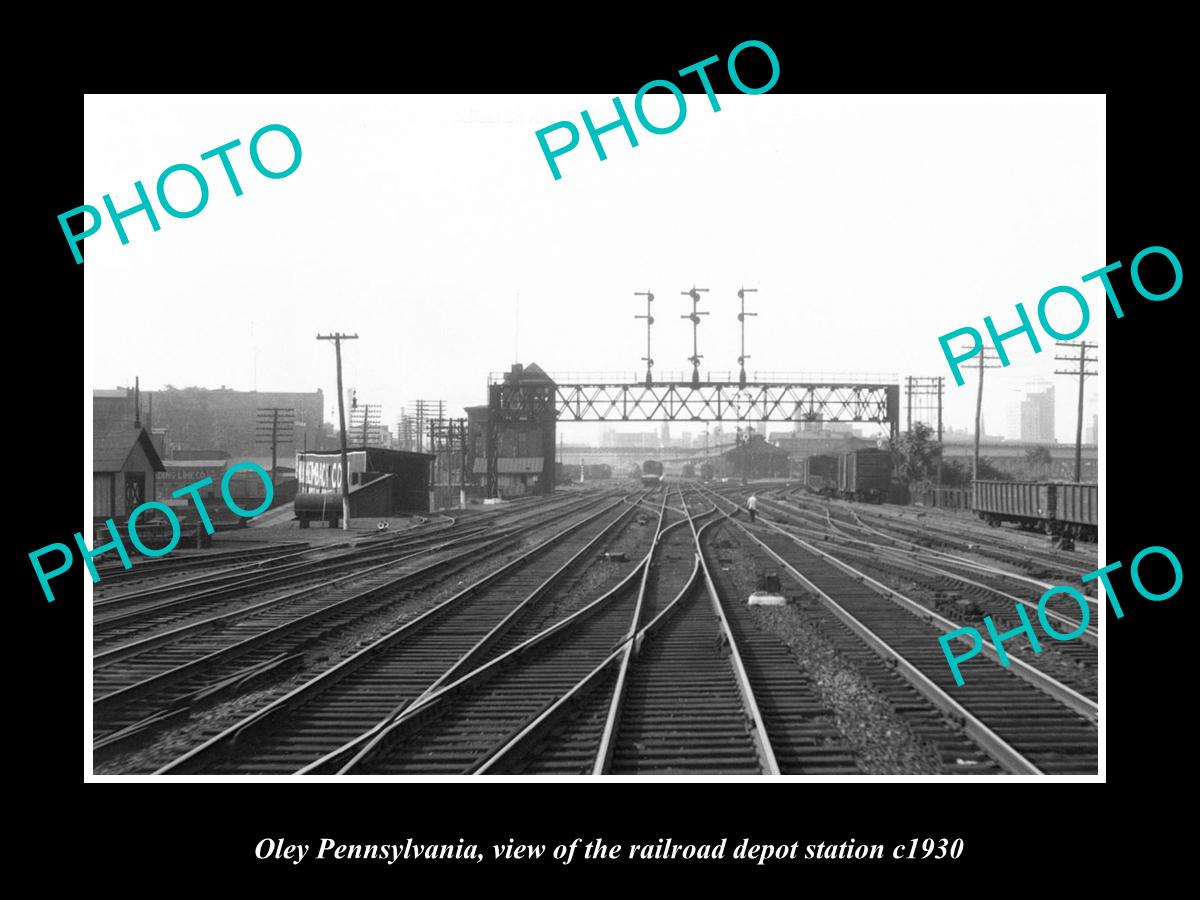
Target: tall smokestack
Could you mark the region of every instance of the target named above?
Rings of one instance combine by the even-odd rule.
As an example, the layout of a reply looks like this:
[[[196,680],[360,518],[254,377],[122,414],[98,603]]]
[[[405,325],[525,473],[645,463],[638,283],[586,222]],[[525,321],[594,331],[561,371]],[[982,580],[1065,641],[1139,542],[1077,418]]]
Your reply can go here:
[[[135,428],[141,428],[140,417],[140,393],[139,380],[137,376],[135,376]]]

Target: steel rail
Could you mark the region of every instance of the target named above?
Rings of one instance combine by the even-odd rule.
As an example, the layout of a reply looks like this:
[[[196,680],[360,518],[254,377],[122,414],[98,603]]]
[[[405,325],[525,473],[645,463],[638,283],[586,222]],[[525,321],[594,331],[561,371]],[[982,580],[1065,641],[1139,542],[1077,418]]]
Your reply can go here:
[[[377,639],[319,675],[298,686],[284,696],[277,698],[265,707],[229,726],[216,735],[156,770],[155,774],[169,774],[225,746],[235,745],[249,734],[263,727],[278,716],[301,706],[352,673],[358,668],[457,608],[488,585],[519,569],[544,552],[556,546],[576,531],[594,522],[621,505],[623,501],[617,500],[592,515],[565,529],[416,617]]]
[[[762,541],[746,527],[729,515],[728,520],[825,604],[828,609],[881,657],[894,664],[897,670],[923,696],[944,712],[961,721],[965,732],[1014,774],[1039,775],[1045,774],[1023,755],[955,700],[879,636]]]
[[[921,558],[915,552],[909,557],[898,555],[910,551],[901,551],[857,538],[847,536],[832,538],[844,546],[844,552],[875,555],[880,551],[897,553],[897,559],[889,560],[893,565],[910,567],[915,570],[938,575],[960,583],[975,587],[1014,603],[1023,605],[1036,611],[1038,604],[988,585],[975,581],[960,574],[940,569]],[[1056,612],[1045,610],[1047,618],[1075,630],[1082,620],[1075,620]],[[830,541],[829,535],[785,523],[777,523],[780,527]],[[1092,647],[1098,646],[1098,630],[1090,624],[1080,638]],[[1003,570],[983,569],[989,574],[1002,575],[1007,574]],[[859,549],[843,545],[858,545],[867,549]],[[770,503],[771,509],[782,504]],[[780,514],[791,515],[785,508]]]
[[[852,567],[764,518],[762,523],[809,552],[818,556],[851,577],[892,601],[918,618],[947,633],[959,629],[959,625]],[[1098,721],[1098,704],[1017,657],[1009,657],[1013,673],[1088,720],[1094,724]],[[981,638],[982,649],[985,655],[998,663],[999,655],[991,642]],[[785,564],[770,548],[766,548],[772,557]],[[765,547],[757,537],[746,531],[756,542]]]
[[[296,774],[308,774],[349,754],[354,754],[338,769],[338,774],[349,774],[354,767],[364,764],[387,743],[394,742],[403,731],[427,719],[434,709],[462,693],[468,687],[477,685],[553,637],[560,637],[569,629],[583,622],[627,590],[634,577],[641,573],[644,581],[654,549],[661,535],[667,500],[665,492],[659,511],[659,520],[650,549],[638,564],[616,585],[591,603],[526,640],[517,646],[470,671],[463,672],[486,638],[461,657],[420,695],[396,715],[380,721],[368,731],[347,742],[321,759],[299,770]],[[524,608],[528,598],[518,606]],[[642,504],[640,500],[632,509]]]

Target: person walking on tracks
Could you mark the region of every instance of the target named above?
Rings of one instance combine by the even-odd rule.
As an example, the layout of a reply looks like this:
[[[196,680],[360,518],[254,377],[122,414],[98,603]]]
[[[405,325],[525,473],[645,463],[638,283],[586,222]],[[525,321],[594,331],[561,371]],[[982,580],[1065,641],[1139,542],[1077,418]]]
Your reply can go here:
[[[747,507],[749,514],[750,523],[754,523],[756,519],[757,503],[756,495],[752,494],[747,501]]]

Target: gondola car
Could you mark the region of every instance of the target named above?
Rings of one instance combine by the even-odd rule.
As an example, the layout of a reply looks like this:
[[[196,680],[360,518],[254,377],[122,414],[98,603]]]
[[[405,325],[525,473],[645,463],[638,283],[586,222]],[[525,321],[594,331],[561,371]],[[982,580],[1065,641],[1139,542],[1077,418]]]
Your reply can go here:
[[[887,499],[891,484],[893,464],[889,451],[873,448],[862,448],[841,455],[838,459],[837,496],[844,499],[881,503]]]
[[[979,517],[995,527],[1009,521],[1024,529],[1092,541],[1097,540],[1098,522],[1098,488],[1097,484],[1053,482],[977,481],[974,485],[972,506]]]
[[[644,485],[653,486],[662,484],[664,480],[664,467],[661,462],[653,460],[646,460],[642,466],[642,471],[641,480]]]

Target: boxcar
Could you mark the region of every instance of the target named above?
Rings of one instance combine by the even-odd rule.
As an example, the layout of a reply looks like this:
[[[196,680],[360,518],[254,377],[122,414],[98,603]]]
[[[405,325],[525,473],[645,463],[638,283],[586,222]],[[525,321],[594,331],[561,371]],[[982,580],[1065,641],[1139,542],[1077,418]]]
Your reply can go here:
[[[882,503],[887,497],[890,489],[893,464],[890,452],[874,448],[863,448],[843,454],[838,460],[837,495],[845,499]]]
[[[714,476],[714,466],[710,463],[703,463],[700,467],[700,475],[701,481],[706,483],[712,481]]]
[[[837,489],[838,469],[838,458],[828,455],[814,455],[801,460],[800,467],[800,475],[802,483],[811,491],[822,494],[831,494]]]

